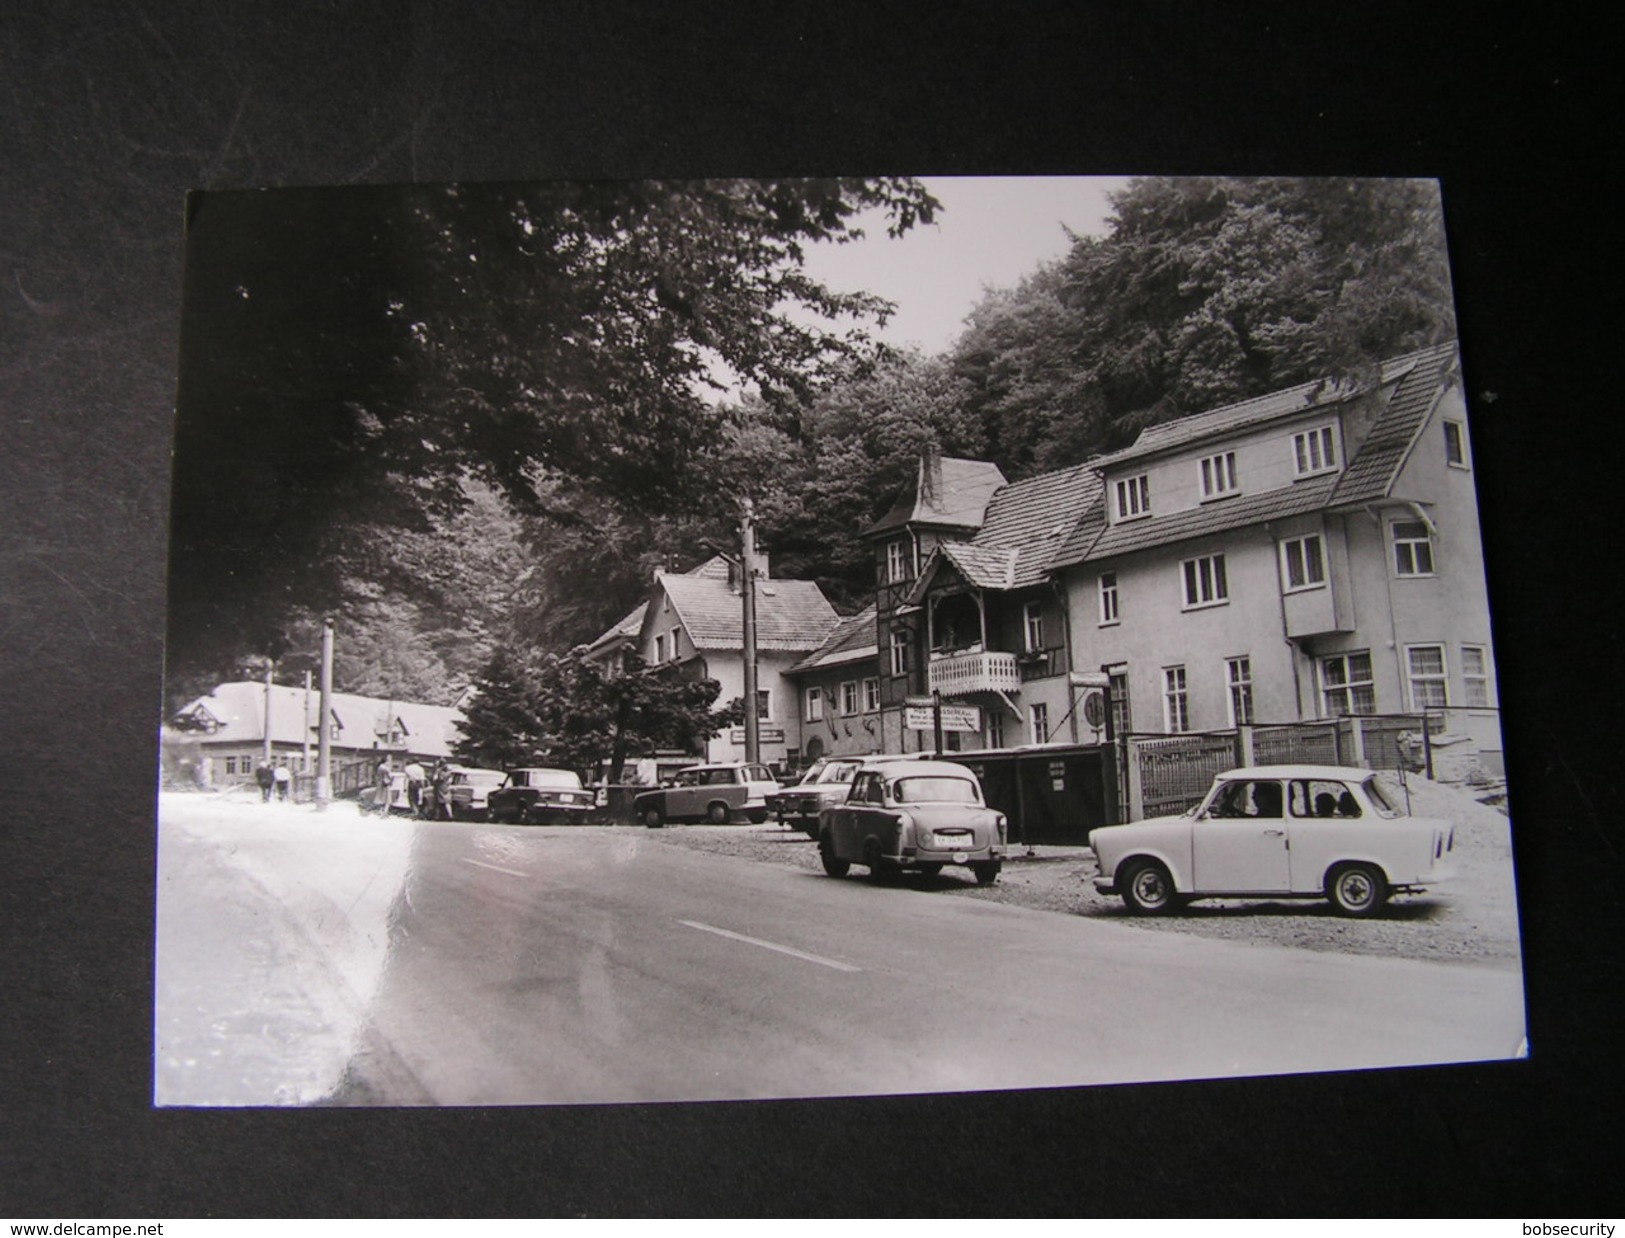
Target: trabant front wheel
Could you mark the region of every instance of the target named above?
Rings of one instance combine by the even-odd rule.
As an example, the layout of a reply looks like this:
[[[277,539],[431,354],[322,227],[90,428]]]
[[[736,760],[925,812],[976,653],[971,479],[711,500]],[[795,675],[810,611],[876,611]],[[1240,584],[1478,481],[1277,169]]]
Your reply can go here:
[[[1120,871],[1117,882],[1122,899],[1131,913],[1142,915],[1155,915],[1168,913],[1177,905],[1175,889],[1169,873],[1162,864],[1154,860],[1139,859],[1127,862]]]
[[[726,824],[730,815],[728,805],[722,802],[713,802],[707,808],[707,818],[710,823],[718,825]]]
[[[1387,901],[1389,891],[1384,875],[1372,865],[1361,863],[1352,863],[1335,867],[1328,880],[1326,893],[1336,910],[1344,916],[1363,918],[1373,916]]]

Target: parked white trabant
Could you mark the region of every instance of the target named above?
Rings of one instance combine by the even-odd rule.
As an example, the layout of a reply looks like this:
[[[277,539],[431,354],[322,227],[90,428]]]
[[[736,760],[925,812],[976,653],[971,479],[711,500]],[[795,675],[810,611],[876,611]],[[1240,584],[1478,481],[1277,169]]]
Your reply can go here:
[[[1213,897],[1326,898],[1345,916],[1365,917],[1375,914],[1395,891],[1416,891],[1453,876],[1454,825],[1449,820],[1409,817],[1371,771],[1332,766],[1284,765],[1240,768],[1220,773],[1202,803],[1183,815],[1099,828],[1089,834],[1100,872],[1094,887],[1103,894],[1119,894],[1130,911],[1140,914],[1166,913],[1193,899]]]

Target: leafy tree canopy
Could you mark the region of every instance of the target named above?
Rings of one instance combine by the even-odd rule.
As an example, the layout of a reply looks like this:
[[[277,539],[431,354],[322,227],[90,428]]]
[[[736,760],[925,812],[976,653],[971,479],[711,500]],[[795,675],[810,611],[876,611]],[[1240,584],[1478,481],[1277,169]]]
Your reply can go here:
[[[858,214],[879,210],[893,235],[932,218],[938,204],[914,181],[858,179],[492,185],[204,193],[190,199],[172,526],[170,647],[176,657],[218,665],[243,644],[279,656],[290,610],[338,605],[347,581],[370,578],[379,544],[463,506],[469,480],[494,488],[521,514],[544,511],[547,479],[560,479],[658,512],[692,494],[697,463],[730,421],[704,394],[730,372],[779,408],[810,396],[835,363],[864,351],[863,322],[883,319],[891,307],[869,294],[832,292],[801,269],[807,245],[859,237]]]

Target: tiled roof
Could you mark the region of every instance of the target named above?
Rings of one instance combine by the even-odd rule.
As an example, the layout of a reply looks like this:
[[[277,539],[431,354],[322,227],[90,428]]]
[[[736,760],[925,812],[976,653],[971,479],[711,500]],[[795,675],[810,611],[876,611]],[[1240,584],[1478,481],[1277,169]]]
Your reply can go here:
[[[406,730],[405,748],[425,756],[448,756],[462,716],[455,708],[335,692],[331,699],[332,712],[340,726],[340,735],[334,742],[345,748],[370,748],[387,734],[391,714]],[[189,703],[179,714],[212,718],[217,725],[199,736],[209,743],[262,743],[265,735],[265,684],[253,680],[218,684],[212,692]],[[275,744],[303,744],[319,716],[320,694],[313,690],[308,695],[302,686],[271,685],[271,738]]]
[[[1050,570],[1056,557],[1081,518],[1102,494],[1102,481],[1092,462],[1006,485],[993,496],[982,528],[970,543],[979,550],[1007,550],[1014,553],[1008,588],[1018,588],[1041,582]]]
[[[756,634],[758,650],[787,652],[810,651],[820,647],[840,618],[814,581],[766,579],[758,582],[756,613]],[[742,598],[723,578],[659,572],[656,585],[667,594],[681,624],[696,648],[703,650],[737,650],[743,647]]]
[[[966,581],[979,588],[1010,589],[1013,578],[1016,556],[1014,549],[981,547],[970,543],[944,542],[939,547],[939,553],[957,568]]]
[[[1283,489],[1225,500],[1169,515],[1111,524],[1106,521],[1104,496],[1099,494],[1052,562],[1058,567],[1197,538],[1251,524],[1329,507],[1369,501],[1387,494],[1436,399],[1457,352],[1453,341],[1383,362],[1379,387],[1388,388],[1385,406],[1344,472],[1301,482]],[[1156,441],[1155,450],[1194,443],[1210,434],[1217,435],[1311,407],[1328,407],[1351,400],[1358,392],[1346,391],[1337,401],[1303,404],[1304,386],[1145,431],[1133,449],[1093,462],[1097,467],[1151,453],[1143,445],[1153,431],[1206,424],[1206,434],[1167,435]]]
[[[811,654],[790,669],[789,675],[860,661],[873,659],[879,654],[876,639],[876,608],[872,605],[852,616],[842,618],[823,644]]]
[[[940,468],[933,470],[927,459],[922,458],[913,494],[903,496],[883,517],[866,531],[871,535],[914,522],[970,529],[980,528],[989,502],[994,492],[1006,482],[996,463],[985,461],[943,457],[936,461]]]
[[[640,633],[647,608],[647,602],[642,602],[622,619],[588,645],[589,650],[596,650],[617,640],[635,640]]]
[[[1391,375],[1400,377],[1398,384],[1330,498],[1331,505],[1364,502],[1387,495],[1440,394],[1457,353],[1454,341],[1386,363],[1384,367],[1384,381],[1392,381]]]
[[[1120,522],[1107,527],[1079,559],[1104,559],[1158,545],[1169,544],[1324,508],[1337,479],[1335,474],[1304,481],[1291,487],[1229,499],[1161,517]]]

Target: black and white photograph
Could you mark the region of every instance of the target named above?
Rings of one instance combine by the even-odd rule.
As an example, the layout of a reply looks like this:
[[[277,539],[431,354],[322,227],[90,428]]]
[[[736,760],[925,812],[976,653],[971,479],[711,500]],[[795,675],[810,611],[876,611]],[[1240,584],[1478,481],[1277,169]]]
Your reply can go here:
[[[1601,12],[1371,4],[633,5],[604,0],[15,1],[0,14],[0,787],[0,1220],[19,1232],[189,1235],[243,1219],[389,1224],[852,1216],[1172,1226],[1181,1218],[1481,1218],[1499,1235],[1605,1232],[1625,1107],[1611,1034],[1620,984],[1616,609],[1607,544],[1617,520],[1615,133],[1620,84]]]
[[[1527,1052],[1511,832],[1470,433],[1438,186],[1427,180],[1199,177],[897,178],[511,183],[199,193],[188,199],[159,811],[154,1098],[159,1106],[457,1106],[749,1100],[1039,1088],[1513,1060]]]

